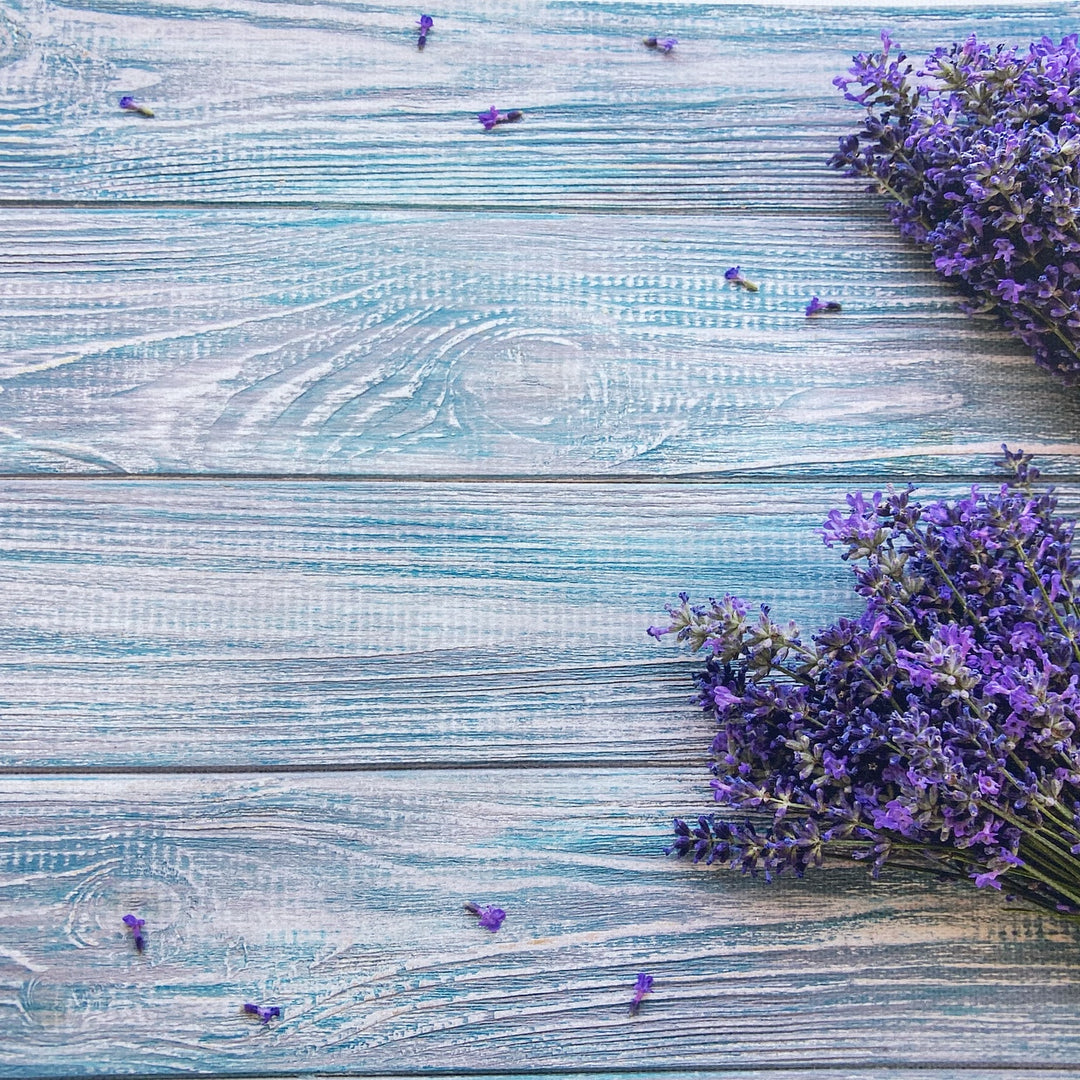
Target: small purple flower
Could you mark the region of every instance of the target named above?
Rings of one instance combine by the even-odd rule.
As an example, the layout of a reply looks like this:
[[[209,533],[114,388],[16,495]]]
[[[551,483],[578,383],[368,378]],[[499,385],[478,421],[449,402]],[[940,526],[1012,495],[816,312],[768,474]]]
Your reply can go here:
[[[144,953],[146,942],[146,938],[142,928],[145,926],[145,919],[139,918],[133,914],[128,914],[122,917],[123,923],[131,930],[133,942],[138,953]]]
[[[756,292],[760,288],[756,284],[748,280],[742,275],[740,266],[736,265],[726,270],[724,276],[726,280],[751,292]]]
[[[433,17],[423,13],[418,21],[419,33],[417,47],[422,51],[426,44],[428,34],[433,26]]]
[[[644,973],[638,973],[634,989],[634,993],[629,1006],[628,1012],[630,1016],[636,1015],[640,1008],[644,996],[652,991],[654,980],[650,974]]]
[[[647,37],[643,39],[643,44],[648,47],[662,52],[669,55],[678,43],[678,39],[671,37],[665,38]]]
[[[492,105],[488,111],[478,114],[478,120],[488,132],[498,125],[519,122],[524,118],[524,113],[520,110],[509,110],[506,114],[501,113]]]
[[[807,306],[805,311],[806,317],[811,317],[823,312],[838,312],[842,310],[841,304],[834,301],[822,301],[815,294]]]
[[[136,113],[139,115],[150,118],[154,117],[153,111],[147,107],[138,103],[135,98],[129,95],[125,95],[119,99],[119,107],[123,110]]]
[[[491,905],[479,905],[470,901],[464,904],[465,910],[479,917],[479,926],[493,933],[498,931],[506,917],[505,910]]]
[[[245,1003],[242,1010],[247,1014],[257,1016],[264,1025],[268,1025],[271,1019],[282,1017],[282,1011],[280,1007],[276,1006],[271,1007],[261,1006],[254,1003]]]

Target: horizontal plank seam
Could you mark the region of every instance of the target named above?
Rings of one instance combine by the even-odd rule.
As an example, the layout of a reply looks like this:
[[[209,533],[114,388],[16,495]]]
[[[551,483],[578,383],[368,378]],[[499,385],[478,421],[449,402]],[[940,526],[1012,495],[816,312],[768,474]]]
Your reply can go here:
[[[309,200],[234,200],[85,199],[53,200],[0,198],[0,209],[61,210],[215,210],[263,212],[268,210],[354,212],[387,212],[447,214],[517,215],[535,217],[594,215],[598,216],[659,217],[712,217],[752,213],[756,216],[780,217],[807,211],[807,203],[734,201],[711,205],[682,205],[667,201],[670,196],[659,196],[655,205],[595,201],[587,206],[570,203],[507,202],[447,204],[407,201]],[[815,216],[849,219],[853,203],[865,202],[854,192],[849,200],[813,206]],[[876,209],[884,221],[885,216],[879,197],[866,194],[866,209]]]
[[[43,776],[57,777],[202,775],[206,776],[272,774],[292,775],[303,774],[437,772],[461,771],[480,772],[500,772],[510,770],[542,771],[546,770],[595,772],[599,770],[615,771],[684,763],[701,755],[676,753],[651,753],[610,759],[588,757],[533,759],[510,758],[496,761],[455,760],[431,762],[348,762],[287,764],[237,764],[137,766],[119,765],[0,766],[0,776],[13,778]]]
[[[895,473],[844,472],[842,462],[836,462],[829,474],[791,475],[775,469],[663,474],[403,474],[399,475],[289,472],[276,473],[106,472],[0,472],[0,482],[163,483],[190,482],[275,484],[280,483],[360,484],[507,485],[527,484],[592,486],[615,485],[709,485],[734,486],[750,484],[818,486],[840,481],[846,484],[878,484],[892,482],[969,484],[1001,482],[1005,476],[1001,471],[911,472],[897,468]],[[1043,483],[1056,485],[1080,483],[1080,472],[1055,472],[1042,477]],[[828,462],[799,463],[800,468],[828,467]]]
[[[483,1068],[459,1069],[425,1068],[421,1074],[412,1071],[325,1070],[286,1069],[280,1071],[230,1072],[226,1074],[190,1073],[206,1080],[276,1080],[281,1077],[296,1080],[308,1076],[322,1080],[333,1077],[343,1080],[411,1080],[417,1078],[501,1077],[507,1080],[547,1077],[556,1080],[586,1075],[613,1078],[626,1077],[635,1080],[652,1075],[694,1076],[704,1071],[692,1065],[654,1065],[638,1070],[582,1065],[569,1072],[564,1068],[534,1067],[525,1072]],[[1068,1072],[1080,1075],[1080,1065],[1071,1063],[1059,1064],[1022,1064],[932,1062],[915,1064],[908,1062],[884,1062],[878,1059],[859,1060],[854,1058],[842,1063],[814,1061],[813,1075],[835,1073],[844,1077],[856,1070],[940,1073],[995,1072],[1003,1076],[1024,1076],[1041,1073],[1058,1074]],[[807,1077],[807,1064],[778,1064],[764,1066],[732,1064],[708,1069],[708,1073],[745,1075],[786,1073]],[[177,1075],[170,1073],[95,1073],[96,1080],[159,1080]],[[50,1075],[51,1080],[85,1080],[82,1074]]]

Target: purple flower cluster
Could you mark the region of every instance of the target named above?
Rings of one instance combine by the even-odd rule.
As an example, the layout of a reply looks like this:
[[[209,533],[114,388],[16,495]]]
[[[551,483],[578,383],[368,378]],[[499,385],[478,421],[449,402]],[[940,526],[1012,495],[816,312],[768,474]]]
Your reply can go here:
[[[477,115],[478,120],[487,132],[501,124],[520,122],[524,117],[524,113],[520,110],[510,110],[504,114],[499,112],[497,108],[493,105],[486,111]]]
[[[469,901],[464,904],[465,910],[478,917],[480,927],[494,933],[498,931],[506,917],[506,913],[503,909],[490,905],[480,905]]]
[[[1080,77],[1080,50],[1076,33],[1056,44],[1046,37],[1024,50],[970,40],[934,51],[917,72],[885,32],[880,53],[856,55],[850,74],[833,80],[847,98],[868,109],[860,133],[844,137],[830,163],[850,176],[871,180],[871,190],[888,195],[890,213],[903,235],[930,249],[939,273],[956,281],[969,298],[965,305],[970,312],[993,312],[1034,351],[1036,362],[1074,382],[1080,374]]]
[[[129,913],[122,917],[122,922],[130,929],[133,943],[137,952],[141,954],[145,951],[146,943],[146,936],[143,928],[145,925],[146,920]]]
[[[849,495],[847,508],[831,512],[822,531],[827,547],[839,546],[854,567],[855,589],[866,605],[858,619],[841,619],[804,642],[795,624],[779,625],[765,605],[755,616],[732,595],[696,607],[685,594],[669,609],[670,625],[649,629],[654,638],[670,634],[709,655],[695,699],[720,725],[712,746],[714,798],[726,813],[677,822],[670,853],[771,875],[790,868],[799,877],[828,851],[870,861],[875,875],[885,863],[961,877],[1063,912],[1080,913],[1080,743],[1075,726],[1080,707],[1080,565],[1070,552],[1075,523],[1058,515],[1052,491],[1036,492],[1029,456],[1003,448],[1012,477],[996,491],[922,505],[906,491]]]

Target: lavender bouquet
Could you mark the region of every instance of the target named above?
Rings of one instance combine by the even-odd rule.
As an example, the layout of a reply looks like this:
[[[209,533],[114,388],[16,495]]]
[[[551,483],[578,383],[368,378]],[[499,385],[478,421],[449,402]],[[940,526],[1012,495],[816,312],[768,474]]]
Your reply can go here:
[[[885,32],[880,53],[856,55],[850,74],[833,80],[848,99],[867,107],[861,132],[843,138],[830,164],[850,176],[871,180],[871,190],[888,195],[890,213],[903,235],[930,249],[939,273],[956,281],[969,298],[966,307],[973,312],[993,312],[1034,351],[1036,362],[1074,382],[1080,373],[1080,239],[1077,216],[1080,211],[1080,51],[1075,33],[1057,44],[1046,38],[1023,51],[970,40],[934,51],[917,72]]]
[[[1080,743],[1074,730],[1080,699],[1080,609],[1076,594],[1078,565],[1071,552],[1074,523],[1057,515],[1054,494],[1031,487],[1038,475],[1027,455],[1004,450],[1010,477],[997,491],[921,505],[906,491],[849,496],[846,510],[833,510],[824,526],[824,541],[854,563],[855,589],[866,605],[858,619],[841,619],[805,641],[795,625],[779,626],[766,605],[752,618],[743,602],[731,596],[693,606],[685,594],[669,610],[670,624],[648,630],[656,639],[671,633],[708,657],[694,700],[717,721],[712,789],[722,811],[692,823],[677,819],[671,853],[767,876],[789,869],[799,876],[829,852],[869,861],[875,876],[886,863],[968,879],[1061,912],[1080,913]]]

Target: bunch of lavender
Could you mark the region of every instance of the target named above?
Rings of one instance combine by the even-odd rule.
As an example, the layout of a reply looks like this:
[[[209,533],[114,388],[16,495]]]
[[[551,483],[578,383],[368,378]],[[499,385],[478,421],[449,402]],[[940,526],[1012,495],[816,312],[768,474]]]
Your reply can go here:
[[[669,633],[709,656],[695,699],[720,725],[712,746],[715,800],[725,811],[690,823],[677,819],[671,853],[767,876],[790,868],[798,877],[828,851],[870,861],[875,875],[886,862],[966,878],[1060,911],[1080,914],[1080,740],[1074,731],[1080,703],[1080,610],[1071,545],[1075,523],[1056,515],[1053,492],[1035,493],[1029,456],[1004,450],[1012,476],[998,491],[920,505],[907,491],[849,496],[847,510],[833,510],[824,525],[824,541],[854,563],[855,589],[866,603],[859,619],[842,619],[805,641],[794,624],[778,625],[765,605],[754,618],[735,597],[669,606],[670,624],[648,630],[657,639]]]
[[[993,312],[1034,351],[1036,362],[1074,382],[1080,373],[1080,231],[1077,224],[1080,211],[1080,51],[1075,33],[1057,44],[1045,38],[1021,53],[1016,47],[992,46],[971,39],[933,52],[917,72],[885,32],[880,53],[856,55],[850,74],[833,80],[849,99],[867,108],[860,134],[843,137],[830,165],[871,181],[870,189],[888,195],[891,216],[905,236],[931,249],[939,273],[956,280],[970,299],[965,305],[970,312]]]

